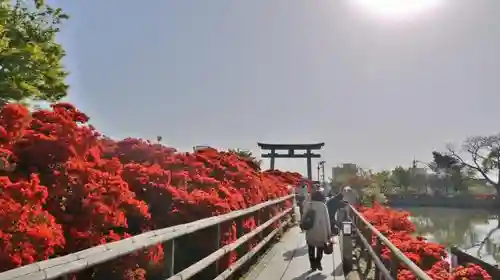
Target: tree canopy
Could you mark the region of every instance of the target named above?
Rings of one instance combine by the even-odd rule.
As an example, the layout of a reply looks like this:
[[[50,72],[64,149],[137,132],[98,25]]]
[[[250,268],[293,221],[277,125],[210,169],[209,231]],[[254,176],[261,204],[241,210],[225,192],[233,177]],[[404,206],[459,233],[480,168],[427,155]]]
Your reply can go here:
[[[263,161],[259,160],[255,157],[253,155],[251,151],[239,149],[229,149],[228,152],[233,153],[239,156],[240,158],[245,159],[246,159],[253,164],[253,165],[256,169],[260,170],[262,162]]]
[[[402,167],[403,166],[398,166],[393,170],[391,175],[392,179],[392,184],[393,182],[394,187],[407,191],[410,186],[411,186],[412,182],[412,178],[411,174],[410,169]]]
[[[434,162],[437,169],[449,169],[455,167],[460,167],[460,166],[457,160],[451,156],[446,154],[441,153],[433,150],[432,154],[433,158],[433,162]]]
[[[68,87],[65,79],[68,74],[62,66],[62,59],[66,54],[61,45],[56,42],[56,36],[60,29],[61,23],[69,17],[59,8],[54,8],[46,4],[41,0],[22,0],[10,1],[0,0],[0,104],[11,102],[20,102],[32,100],[57,101],[66,96]]]

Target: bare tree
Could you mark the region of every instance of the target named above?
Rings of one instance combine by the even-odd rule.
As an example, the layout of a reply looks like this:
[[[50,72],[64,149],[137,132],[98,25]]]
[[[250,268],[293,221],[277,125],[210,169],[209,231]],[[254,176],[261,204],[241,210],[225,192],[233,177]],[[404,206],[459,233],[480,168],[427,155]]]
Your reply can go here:
[[[475,136],[467,138],[463,143],[461,153],[467,153],[470,157],[470,161],[468,161],[461,156],[451,145],[448,145],[446,153],[442,154],[437,152],[433,152],[434,161],[438,168],[453,169],[464,169],[472,175],[471,171],[479,174],[489,183],[494,186],[497,195],[500,195],[500,133],[489,136]],[[500,215],[497,215],[497,227],[491,230],[481,243],[478,252],[478,257],[482,248],[492,234],[500,229]],[[496,178],[493,178],[493,173]]]
[[[433,153],[434,158],[437,165],[446,168],[461,167],[478,173],[489,183],[495,187],[497,194],[500,194],[500,182],[498,178],[500,178],[500,134],[488,136],[475,136],[467,138],[463,143],[461,152],[466,153],[470,156],[470,160],[466,160],[460,153],[449,144],[447,148],[447,152],[443,154],[436,152]]]

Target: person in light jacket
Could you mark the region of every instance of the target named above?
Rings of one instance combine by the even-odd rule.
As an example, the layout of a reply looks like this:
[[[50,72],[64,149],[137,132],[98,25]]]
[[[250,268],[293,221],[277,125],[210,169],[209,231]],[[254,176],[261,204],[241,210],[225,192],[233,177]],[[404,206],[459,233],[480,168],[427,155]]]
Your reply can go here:
[[[305,216],[308,210],[315,210],[315,219],[312,228],[306,231],[306,242],[308,246],[309,260],[310,260],[311,270],[322,270],[322,266],[321,262],[325,245],[331,241],[332,231],[331,232],[330,220],[328,210],[325,204],[325,197],[323,193],[319,191],[316,191],[311,194],[311,201],[305,206],[304,213]]]

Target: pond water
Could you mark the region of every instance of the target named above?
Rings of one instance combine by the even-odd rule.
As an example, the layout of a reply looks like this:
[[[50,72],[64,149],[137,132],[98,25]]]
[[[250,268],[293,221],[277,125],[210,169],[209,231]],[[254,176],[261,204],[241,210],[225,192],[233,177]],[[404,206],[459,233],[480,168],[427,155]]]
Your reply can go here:
[[[499,214],[485,210],[445,208],[423,207],[403,209],[412,213],[411,219],[417,227],[417,234],[426,237],[429,241],[441,243],[446,246],[455,245],[463,249],[472,255],[478,257],[487,262],[493,264],[500,264],[500,243]]]

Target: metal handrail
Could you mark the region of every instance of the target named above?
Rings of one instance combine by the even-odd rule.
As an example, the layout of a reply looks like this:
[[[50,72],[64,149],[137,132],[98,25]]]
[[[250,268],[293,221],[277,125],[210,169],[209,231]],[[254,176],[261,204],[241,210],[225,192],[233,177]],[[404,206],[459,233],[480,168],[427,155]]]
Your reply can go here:
[[[353,207],[349,205],[351,213],[355,214],[358,219],[378,238],[378,240],[390,250],[394,257],[398,259],[401,263],[405,264],[412,273],[419,278],[423,280],[434,280],[430,276],[426,274],[423,270],[407,257],[387,238],[381,233],[363,217],[361,213],[360,213]]]
[[[189,223],[151,231],[121,240],[97,246],[60,257],[42,261],[17,268],[0,273],[0,280],[44,280],[53,279],[82,271],[91,267],[157,244],[168,242],[173,242],[176,238],[213,226],[220,226],[220,224],[247,215],[254,213],[266,207],[278,204],[292,198],[296,197],[292,194],[284,197],[262,203],[249,208],[235,211],[225,214],[199,220]],[[169,275],[170,279],[187,279],[193,275],[191,271],[199,271],[205,268],[222,256],[220,252],[227,252],[228,249],[239,246],[249,239],[262,231],[270,225],[289,213],[293,213],[292,209],[294,205],[291,208],[287,209],[252,231],[241,237],[234,243],[221,248],[204,259],[179,273],[174,275]],[[266,238],[258,244],[262,247],[272,238]],[[197,264],[205,261],[204,268]],[[267,236],[276,235],[276,230]],[[211,258],[209,263],[206,258]],[[214,259],[214,254],[218,257]],[[286,224],[279,227],[283,228]]]

